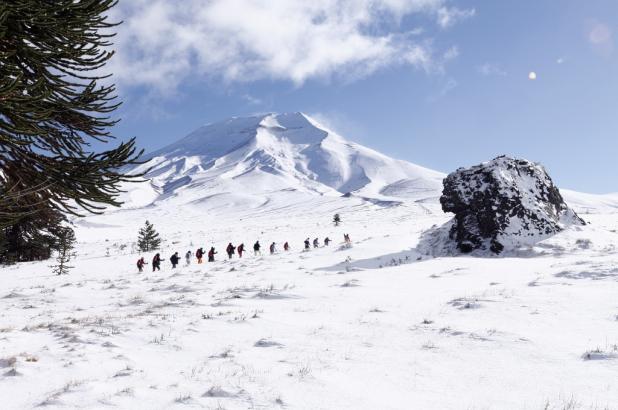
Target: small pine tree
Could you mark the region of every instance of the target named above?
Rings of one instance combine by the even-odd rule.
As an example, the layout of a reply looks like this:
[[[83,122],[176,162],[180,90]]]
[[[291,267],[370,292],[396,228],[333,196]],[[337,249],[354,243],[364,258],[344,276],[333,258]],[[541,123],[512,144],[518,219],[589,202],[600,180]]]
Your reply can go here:
[[[333,222],[335,226],[338,226],[340,224],[341,220],[340,215],[337,213],[336,213],[333,218]]]
[[[68,274],[69,270],[74,267],[67,265],[75,255],[73,251],[76,240],[74,231],[69,227],[62,227],[58,234],[58,239],[57,246],[58,254],[56,259],[57,265],[53,266],[53,273],[59,275],[64,274]]]
[[[147,220],[144,227],[139,230],[137,245],[139,252],[146,252],[158,249],[160,245],[161,241],[158,234],[151,223]]]

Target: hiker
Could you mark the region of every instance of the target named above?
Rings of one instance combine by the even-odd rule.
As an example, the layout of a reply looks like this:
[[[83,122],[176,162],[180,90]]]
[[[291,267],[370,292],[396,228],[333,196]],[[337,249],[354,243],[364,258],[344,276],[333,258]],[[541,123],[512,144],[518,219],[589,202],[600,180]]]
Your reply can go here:
[[[276,244],[274,241],[270,246],[270,253],[271,255],[275,253],[276,249]]]
[[[137,267],[139,271],[139,273],[142,273],[143,271],[144,265],[146,265],[147,264],[144,259],[144,257],[141,257],[137,262]]]
[[[204,255],[203,247],[202,249],[201,247],[197,249],[195,254],[198,261],[198,264],[200,264],[202,263],[202,259]]]
[[[244,243],[241,243],[237,248],[237,250],[239,258],[242,258],[242,255],[244,251]]]
[[[208,262],[215,262],[214,255],[218,253],[216,252],[214,247],[211,247],[210,251],[208,253]]]
[[[344,240],[346,244],[350,244],[351,242],[351,240],[349,234],[344,234]]]
[[[226,252],[228,255],[229,259],[233,259],[232,258],[235,252],[236,249],[237,248],[233,246],[231,242],[227,245]]]
[[[170,261],[172,265],[172,269],[175,269],[177,265],[179,262],[180,258],[177,251],[170,257]]]
[[[310,240],[308,237],[304,242],[304,246],[305,250],[309,250],[310,248]]]
[[[192,253],[189,249],[189,251],[187,251],[185,255],[186,265],[190,265],[191,261]]]
[[[162,260],[159,253],[158,253],[153,257],[152,264],[153,272],[156,270],[160,270],[160,264]]]
[[[260,250],[261,246],[259,242],[260,241],[256,241],[256,242],[253,247],[254,251],[254,253],[257,257],[258,254],[261,255],[261,251]]]
[[[313,242],[313,246],[314,248],[318,248],[319,246],[319,242],[318,238],[315,238]]]
[[[284,251],[287,251],[285,252],[289,251],[289,246],[288,242],[285,242],[284,245]]]
[[[329,237],[326,237],[324,240],[324,244],[325,246],[329,246],[329,244],[331,241]]]

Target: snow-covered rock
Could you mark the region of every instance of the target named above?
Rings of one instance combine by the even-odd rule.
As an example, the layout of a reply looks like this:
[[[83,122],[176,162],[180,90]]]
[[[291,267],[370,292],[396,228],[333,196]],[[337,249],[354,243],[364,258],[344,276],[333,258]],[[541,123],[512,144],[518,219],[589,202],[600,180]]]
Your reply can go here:
[[[542,165],[525,160],[503,156],[467,169],[461,168],[450,174],[444,181],[444,190],[440,201],[444,212],[451,212],[455,214],[449,233],[450,240],[455,241],[458,250],[467,253],[477,250],[489,250],[496,254],[525,245],[533,244],[558,232],[568,225],[583,225],[584,221],[565,203],[562,196]]]
[[[414,200],[439,197],[443,174],[403,161],[394,159],[343,138],[302,113],[262,115],[244,118],[232,118],[202,127],[182,139],[147,156],[147,162],[133,170],[140,173],[150,168],[146,176],[151,185],[129,186],[126,201],[129,207],[142,207],[163,200],[170,200],[182,203],[202,203],[218,198],[225,203],[253,207],[269,202],[274,194],[283,192],[319,196],[339,196],[350,193],[354,197],[387,200],[394,197]]]

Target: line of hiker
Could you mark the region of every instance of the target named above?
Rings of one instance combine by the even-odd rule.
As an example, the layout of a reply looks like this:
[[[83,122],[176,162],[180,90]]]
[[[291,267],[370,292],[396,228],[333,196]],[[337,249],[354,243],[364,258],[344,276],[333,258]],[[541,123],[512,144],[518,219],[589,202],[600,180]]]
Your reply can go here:
[[[190,250],[185,253],[185,264],[189,266],[194,255],[199,265],[202,264],[204,256],[207,256],[208,262],[215,262],[215,255],[219,253],[213,247],[207,252],[201,247],[196,250],[194,254]],[[236,253],[241,259],[246,248],[243,242],[235,247],[230,241],[226,248],[226,253],[231,260]],[[152,260],[152,271],[154,272],[161,269],[161,262],[166,260],[161,258],[160,253],[156,253]],[[169,259],[172,265],[172,269],[175,269],[181,259],[177,251]],[[144,259],[144,257],[140,257],[137,262],[137,266],[139,273],[143,272],[144,266],[148,264]],[[261,256],[261,245],[258,239],[253,246],[254,256]],[[272,242],[269,247],[270,255],[277,253],[277,246],[276,242]],[[311,242],[308,237],[304,242],[304,247],[305,251],[310,249]],[[344,234],[344,241],[346,245],[351,243],[349,234]],[[319,238],[315,238],[312,243],[314,248],[319,248]],[[332,241],[328,236],[323,240],[324,246],[328,246]],[[289,242],[285,242],[283,246],[284,251],[288,252],[290,248]]]
[[[311,248],[311,243],[313,244],[313,248],[318,248],[319,246],[319,238],[315,238],[312,243],[310,239],[311,238],[306,238],[304,242],[304,249],[306,250],[310,250]],[[332,240],[328,237],[326,237],[323,242],[325,246],[329,246],[330,242],[332,242]],[[344,234],[344,239],[346,244],[349,243],[349,236],[348,234]]]

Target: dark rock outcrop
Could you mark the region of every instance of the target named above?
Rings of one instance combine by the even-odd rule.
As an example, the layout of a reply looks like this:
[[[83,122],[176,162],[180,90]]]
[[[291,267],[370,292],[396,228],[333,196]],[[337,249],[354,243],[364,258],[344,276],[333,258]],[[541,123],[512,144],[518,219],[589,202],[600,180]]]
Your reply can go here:
[[[444,180],[443,194],[440,200],[443,211],[455,213],[455,217],[450,228],[449,237],[455,243],[458,250],[464,253],[469,253],[476,250],[489,250],[497,255],[506,248],[510,249],[537,242],[562,230],[565,226],[574,224],[583,225],[584,221],[566,205],[559,191],[543,167],[539,164],[528,161],[501,156],[491,161],[467,169],[461,168],[447,176]]]

